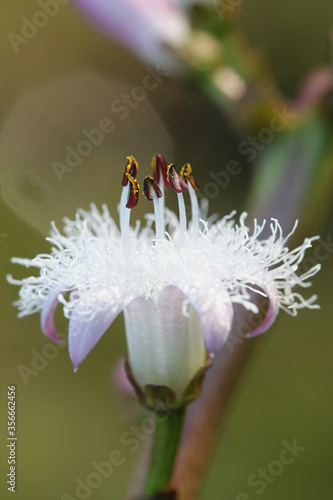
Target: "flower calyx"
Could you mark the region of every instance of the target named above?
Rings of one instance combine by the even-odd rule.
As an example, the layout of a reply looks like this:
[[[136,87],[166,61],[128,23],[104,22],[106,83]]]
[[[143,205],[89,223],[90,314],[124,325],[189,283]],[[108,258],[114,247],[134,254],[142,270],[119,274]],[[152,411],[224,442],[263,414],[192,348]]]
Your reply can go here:
[[[125,365],[125,373],[137,396],[139,403],[147,407],[149,410],[161,413],[169,413],[179,408],[186,406],[198,397],[200,393],[204,377],[206,372],[213,364],[212,360],[209,357],[206,362],[197,372],[191,380],[179,398],[178,399],[175,393],[171,388],[163,385],[147,384],[143,387],[139,385],[133,375],[128,356],[126,356],[124,361]]]

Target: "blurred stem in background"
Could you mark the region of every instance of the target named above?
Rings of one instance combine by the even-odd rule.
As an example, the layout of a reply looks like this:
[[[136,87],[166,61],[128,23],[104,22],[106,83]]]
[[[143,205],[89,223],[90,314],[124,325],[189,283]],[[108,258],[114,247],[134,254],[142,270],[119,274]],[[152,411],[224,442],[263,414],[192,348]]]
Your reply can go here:
[[[192,21],[193,27],[192,34],[185,48],[180,52],[180,56],[184,61],[189,71],[189,82],[205,92],[221,111],[228,114],[230,122],[238,132],[245,131],[255,132],[266,126],[272,115],[272,108],[282,109],[288,102],[279,90],[272,79],[267,66],[245,40],[237,23],[237,13],[238,9],[234,8],[231,13],[224,13],[216,1],[214,9],[201,6],[194,8],[192,12]]]

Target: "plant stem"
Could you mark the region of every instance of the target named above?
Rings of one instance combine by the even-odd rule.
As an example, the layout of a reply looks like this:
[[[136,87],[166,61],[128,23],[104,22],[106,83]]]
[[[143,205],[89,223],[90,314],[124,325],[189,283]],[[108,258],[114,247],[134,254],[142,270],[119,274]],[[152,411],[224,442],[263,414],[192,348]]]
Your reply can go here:
[[[148,499],[154,495],[163,491],[168,487],[170,483],[182,431],[185,413],[185,407],[174,410],[170,413],[155,412],[156,427],[150,465],[146,479],[143,496]]]

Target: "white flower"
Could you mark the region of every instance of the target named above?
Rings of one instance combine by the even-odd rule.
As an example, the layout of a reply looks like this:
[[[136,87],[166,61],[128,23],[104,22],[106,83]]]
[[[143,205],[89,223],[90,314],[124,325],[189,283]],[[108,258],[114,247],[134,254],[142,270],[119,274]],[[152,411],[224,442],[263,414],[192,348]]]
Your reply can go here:
[[[239,304],[255,313],[259,312],[254,298],[258,293],[269,298],[269,309],[261,325],[252,331],[251,335],[262,333],[272,324],[281,308],[295,316],[299,308],[319,308],[314,303],[316,295],[306,300],[293,288],[310,286],[308,279],[321,269],[319,264],[300,276],[296,274],[305,252],[316,238],[307,238],[300,247],[290,251],[285,245],[291,233],[284,238],[278,221],[273,219],[270,225],[271,235],[266,239],[259,239],[266,222],[260,224],[255,220],[252,232],[246,225],[246,212],[241,215],[237,223],[234,219],[235,212],[213,223],[202,219],[195,192],[196,186],[188,163],[184,166],[179,177],[173,165],[167,166],[162,156],[156,155],[153,160],[154,177],[145,178],[144,189],[146,197],[154,203],[154,214],[148,214],[146,227],[130,226],[130,210],[138,201],[137,165],[133,157],[129,157],[123,180],[123,190],[120,205],[120,230],[105,205],[101,214],[93,204],[90,211],[78,210],[74,221],[65,219],[64,235],[60,233],[53,223],[49,241],[52,246],[50,254],[41,254],[31,260],[14,258],[12,262],[40,269],[39,276],[18,280],[8,277],[11,283],[21,285],[20,298],[15,304],[20,311],[19,317],[41,311],[41,326],[44,333],[55,341],[59,341],[52,316],[59,301],[69,322],[69,354],[75,369],[79,366],[120,312],[124,312],[129,359],[133,375],[142,388],[149,384],[169,386],[179,398],[191,380],[205,363],[208,351],[211,355],[225,343],[229,335],[233,318],[233,304]],[[179,216],[164,208],[164,189],[169,183],[178,192]],[[191,223],[187,223],[183,189],[188,189],[192,210]]]

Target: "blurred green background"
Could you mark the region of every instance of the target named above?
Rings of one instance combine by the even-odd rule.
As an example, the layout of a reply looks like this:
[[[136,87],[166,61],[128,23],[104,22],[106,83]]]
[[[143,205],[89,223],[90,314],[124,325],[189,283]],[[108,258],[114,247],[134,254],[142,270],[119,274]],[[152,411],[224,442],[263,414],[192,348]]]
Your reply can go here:
[[[83,129],[93,128],[102,118],[113,116],[108,105],[123,92],[141,84],[148,69],[126,51],[94,34],[68,5],[60,6],[59,13],[15,54],[8,38],[8,32],[20,33],[23,17],[31,18],[39,8],[37,2],[30,0],[12,2],[2,0],[0,11],[2,74],[0,100],[0,162],[3,197],[0,202],[1,321],[0,460],[0,498],[9,498],[5,476],[8,472],[6,441],[6,394],[8,385],[17,385],[17,500],[60,499],[66,493],[75,497],[76,478],[84,480],[94,471],[91,463],[107,460],[112,451],[120,450],[125,461],[87,497],[96,500],[125,498],[144,445],[133,453],[121,441],[121,436],[147,416],[120,395],[114,383],[113,369],[126,350],[122,317],[118,318],[75,375],[65,349],[53,349],[40,331],[38,314],[17,320],[12,303],[17,297],[18,288],[9,285],[4,278],[8,272],[16,277],[27,276],[27,272],[9,263],[12,256],[31,257],[50,250],[43,233],[54,218],[58,223],[64,215],[72,216],[77,206],[88,207],[91,201],[108,203],[111,212],[116,218],[124,154],[134,154],[141,164],[140,179],[149,171],[149,158],[158,151],[179,165],[190,160],[203,193],[210,171],[218,172],[231,160],[239,160],[243,171],[210,201],[210,212],[226,213],[243,208],[250,177],[249,164],[236,152],[241,137],[236,137],[227,120],[206,97],[180,83],[165,78],[117,129],[117,133],[111,136],[72,172],[64,174],[62,183],[57,179],[51,166],[53,161],[62,161],[66,146],[76,146]],[[200,499],[246,500],[240,493],[247,493],[249,498],[307,500],[332,498],[332,422],[333,418],[332,391],[332,286],[333,258],[328,252],[321,273],[314,279],[313,292],[319,295],[320,311],[303,311],[294,319],[282,313],[267,335],[252,341],[257,344],[231,404],[212,457]],[[256,0],[242,5],[240,22],[246,36],[271,63],[273,73],[282,90],[292,97],[307,71],[331,61],[328,38],[333,19],[333,6],[328,0],[317,3],[299,0],[274,2]],[[294,441],[307,448],[259,496],[247,483],[249,476],[278,458],[285,440]],[[44,350],[51,358],[23,380],[19,371],[33,368],[34,357]],[[323,240],[330,241],[333,225],[329,222],[319,230]],[[149,207],[142,199],[135,215],[140,218]],[[85,91],[81,93],[81,79],[86,79]],[[66,324],[58,315],[62,330],[66,331]],[[175,199],[170,195],[169,206],[175,207]]]

